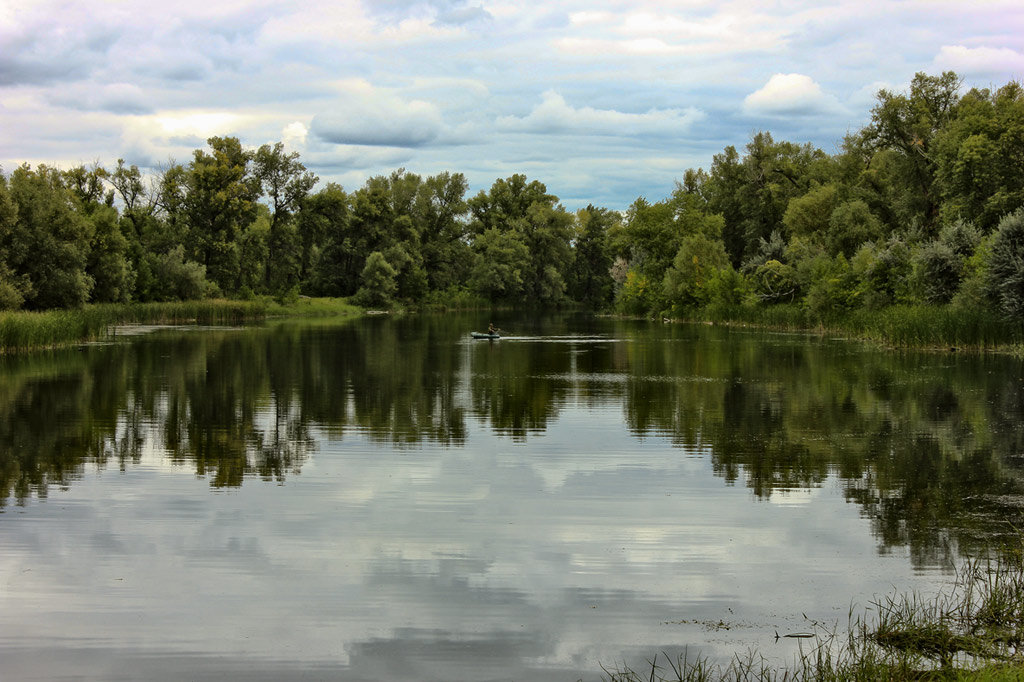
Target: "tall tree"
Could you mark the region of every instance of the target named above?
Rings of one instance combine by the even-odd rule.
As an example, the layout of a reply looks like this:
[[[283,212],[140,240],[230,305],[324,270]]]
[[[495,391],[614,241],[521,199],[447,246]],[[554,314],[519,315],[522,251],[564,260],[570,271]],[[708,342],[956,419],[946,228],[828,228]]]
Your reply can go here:
[[[573,264],[570,273],[570,294],[573,299],[595,309],[602,308],[611,302],[613,291],[613,282],[611,274],[612,259],[608,241],[608,231],[619,223],[619,217],[616,213],[604,208],[595,208],[592,204],[576,212]]]
[[[906,229],[919,226],[927,231],[935,231],[938,219],[939,198],[934,186],[937,167],[933,143],[937,134],[950,120],[954,114],[962,81],[954,72],[948,71],[937,77],[918,72],[913,79],[908,93],[897,93],[883,89],[877,95],[878,103],[871,111],[871,123],[865,130],[867,140],[878,150],[888,150],[894,153],[894,168],[888,179],[898,188],[898,203],[895,211]]]
[[[93,286],[93,280],[86,271],[93,230],[92,224],[79,212],[75,195],[65,186],[64,177],[58,170],[41,165],[34,170],[23,164],[11,174],[9,185],[10,201],[16,208],[16,218],[0,235],[0,248],[14,277],[24,283],[25,306],[36,309],[76,307],[86,302]]]
[[[239,285],[239,236],[256,218],[256,203],[260,196],[260,180],[252,171],[251,165],[253,154],[243,149],[238,139],[233,137],[211,137],[208,141],[210,151],[196,150],[188,170],[186,182],[187,193],[184,197],[183,206],[188,223],[189,236],[188,241],[192,256],[206,268],[207,277],[225,293],[235,292]]]
[[[985,232],[993,231],[1002,217],[1024,205],[1024,174],[1020,170],[1024,165],[1024,89],[1019,82],[1011,82],[995,91],[972,89],[957,102],[952,120],[935,136],[936,182],[943,200],[942,214],[948,224],[961,219],[973,222]]]
[[[283,142],[277,142],[272,146],[268,144],[261,146],[254,155],[254,172],[270,202],[271,215],[267,243],[267,252],[265,282],[270,291],[279,291],[288,288],[297,282],[301,269],[301,247],[298,243],[298,232],[291,223],[291,218],[317,181],[317,176],[307,170],[299,160],[299,152],[285,153]]]
[[[525,175],[517,174],[505,179],[497,179],[488,192],[482,191],[468,202],[471,214],[471,231],[479,238],[489,231],[494,230],[503,235],[514,235],[514,240],[487,237],[487,249],[476,249],[478,255],[484,254],[500,244],[500,252],[510,254],[519,250],[511,245],[513,240],[525,245],[529,253],[530,267],[523,275],[523,292],[532,302],[553,303],[562,300],[565,294],[567,270],[570,264],[573,216],[560,205],[556,196],[547,193],[545,185],[537,181],[527,182]],[[474,272],[474,281],[479,282],[479,266]]]

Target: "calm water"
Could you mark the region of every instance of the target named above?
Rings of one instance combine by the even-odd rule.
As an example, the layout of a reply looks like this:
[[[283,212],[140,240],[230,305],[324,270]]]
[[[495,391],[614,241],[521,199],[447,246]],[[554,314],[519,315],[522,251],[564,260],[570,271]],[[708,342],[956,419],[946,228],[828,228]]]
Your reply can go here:
[[[1015,358],[879,351],[863,344],[806,336],[566,317],[494,319],[512,335],[497,342],[468,340],[468,331],[487,327],[485,316],[445,316],[278,323],[255,329],[167,329],[67,351],[0,360],[0,679],[84,679],[597,680],[606,667],[688,647],[718,659],[755,647],[770,659],[791,660],[800,642],[774,636],[845,622],[849,608],[895,589],[933,591],[964,555],[999,550],[1023,524],[1024,372]]]

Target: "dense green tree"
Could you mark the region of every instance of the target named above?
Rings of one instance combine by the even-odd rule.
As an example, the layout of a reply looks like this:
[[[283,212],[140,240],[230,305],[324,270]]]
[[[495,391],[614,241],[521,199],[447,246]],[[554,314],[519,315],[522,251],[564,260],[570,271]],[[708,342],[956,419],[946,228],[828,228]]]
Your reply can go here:
[[[473,257],[467,242],[469,227],[467,219],[468,206],[465,197],[468,185],[464,174],[445,172],[425,179],[418,189],[414,209],[414,213],[419,235],[419,250],[422,255],[422,267],[428,278],[427,286],[434,291],[443,291],[462,284],[467,280]]]
[[[963,219],[974,222],[986,232],[993,230],[1002,217],[1024,205],[1024,175],[1019,171],[1024,163],[1024,89],[1019,82],[1011,82],[994,92],[984,89],[973,89],[958,100],[949,122],[935,135],[936,181],[943,199],[942,214],[947,220]]]
[[[333,245],[339,241],[343,242],[348,229],[349,207],[349,197],[342,187],[336,183],[328,183],[322,190],[306,196],[295,219],[301,245],[300,270],[300,279],[310,291],[318,291],[319,282],[334,279],[319,271],[321,256],[328,244]],[[330,269],[331,263],[324,263],[324,270]]]
[[[996,300],[1003,315],[1012,320],[1019,322],[1024,320],[1024,209],[1020,209],[1001,220],[992,241],[987,273],[989,289]]]
[[[470,227],[475,234],[481,234],[488,229],[509,230],[512,222],[526,217],[529,207],[536,203],[549,206],[554,206],[558,198],[547,193],[546,185],[536,180],[528,182],[525,175],[516,174],[506,179],[497,179],[488,192],[482,190],[467,202],[471,215]]]
[[[839,194],[836,184],[828,184],[812,189],[804,194],[790,199],[783,217],[783,224],[788,235],[806,237],[824,234],[828,229],[832,214],[839,204]]]
[[[505,231],[495,228],[488,228],[473,241],[474,263],[470,278],[470,287],[492,301],[508,303],[513,302],[522,303],[525,290],[525,280],[531,269],[529,249],[520,233],[512,231]]]
[[[673,261],[673,265],[665,274],[663,284],[664,294],[676,314],[689,309],[702,307],[710,303],[714,290],[712,280],[721,279],[720,271],[732,268],[722,242],[703,233],[697,233],[688,236],[684,239]]]
[[[954,72],[945,72],[937,77],[918,72],[913,79],[908,93],[897,93],[883,89],[877,94],[878,103],[871,111],[871,123],[865,130],[867,140],[876,150],[889,150],[893,169],[887,176],[895,191],[894,211],[899,221],[906,227],[918,224],[928,232],[934,232],[938,218],[939,198],[935,185],[935,177],[937,168],[935,144],[936,136],[954,115],[962,81]]]
[[[256,217],[256,203],[260,196],[260,178],[253,173],[252,165],[253,153],[243,149],[238,139],[233,137],[212,137],[207,141],[211,151],[196,150],[184,181],[186,191],[182,204],[188,227],[188,244],[191,256],[206,268],[207,277],[225,293],[237,292],[240,282],[240,265],[239,238]]]
[[[634,279],[633,283],[649,282],[659,287],[686,237],[702,234],[712,239],[720,239],[724,226],[724,219],[719,215],[708,213],[708,205],[697,195],[687,192],[680,185],[669,198],[653,205],[642,197],[633,202],[620,225],[614,226],[610,231],[610,246],[615,254],[626,259],[631,269],[644,276]]]
[[[385,308],[389,306],[397,290],[396,271],[380,251],[374,251],[367,259],[366,264],[361,274],[362,284],[353,298],[353,302],[366,307],[376,307]]]
[[[292,217],[317,181],[317,176],[307,170],[299,160],[299,152],[285,153],[283,142],[277,142],[272,146],[268,144],[261,146],[255,153],[253,159],[253,171],[269,201],[270,207],[270,220],[266,243],[267,248],[265,283],[270,292],[280,292],[296,285],[302,272],[302,248],[298,242],[299,233],[292,223]]]
[[[913,256],[914,277],[922,299],[929,304],[944,304],[950,302],[961,284],[963,260],[947,245],[938,240],[923,245]]]
[[[608,243],[608,232],[619,223],[619,216],[610,210],[589,205],[584,209],[580,209],[576,214],[573,263],[569,276],[569,292],[571,297],[591,308],[598,309],[603,308],[611,302],[613,294],[613,282],[611,274],[612,259]]]
[[[871,309],[877,309],[890,305],[910,302],[912,283],[911,275],[912,269],[910,250],[901,239],[894,237],[881,246],[871,242],[864,243],[851,260],[851,273],[857,282],[855,297],[857,305]]]
[[[183,245],[178,245],[166,253],[154,253],[146,255],[145,263],[147,272],[151,273],[151,277],[147,280],[147,288],[138,290],[141,299],[149,301],[194,300],[203,297],[206,291],[207,281],[205,275],[205,267],[195,262],[186,260]]]
[[[858,199],[846,202],[836,207],[829,218],[828,229],[825,239],[829,253],[833,255],[842,254],[850,258],[864,242],[879,240],[883,235],[883,226],[864,201]]]
[[[0,237],[0,252],[4,253],[8,267],[23,285],[24,306],[37,309],[79,306],[87,301],[94,282],[86,271],[93,230],[91,222],[78,210],[80,205],[75,195],[66,187],[63,175],[55,169],[40,165],[34,170],[23,164],[12,173],[9,182],[10,201],[16,208],[15,219]]]
[[[565,210],[540,182],[534,181],[528,183],[524,175],[514,175],[509,178],[496,180],[488,192],[483,191],[468,201],[471,216],[470,228],[477,241],[492,230],[516,238],[497,240],[492,234],[480,248],[475,248],[477,263],[471,275],[471,280],[484,289],[477,287],[477,291],[505,299],[510,295],[507,291],[521,288],[521,292],[531,303],[558,303],[565,296],[567,272],[571,263],[571,245],[573,216]],[[497,251],[504,259],[513,241],[526,246],[529,257],[525,265],[518,264],[500,278],[502,285],[495,287],[479,276],[482,266],[478,261],[498,245]],[[520,277],[522,282],[517,286],[512,283]],[[504,269],[508,264],[503,262],[498,269]]]
[[[116,210],[109,206],[103,206],[93,211],[89,217],[92,227],[92,236],[86,270],[95,283],[91,293],[91,300],[95,302],[125,302],[131,299],[135,282],[135,273],[128,256],[129,243],[122,232]]]

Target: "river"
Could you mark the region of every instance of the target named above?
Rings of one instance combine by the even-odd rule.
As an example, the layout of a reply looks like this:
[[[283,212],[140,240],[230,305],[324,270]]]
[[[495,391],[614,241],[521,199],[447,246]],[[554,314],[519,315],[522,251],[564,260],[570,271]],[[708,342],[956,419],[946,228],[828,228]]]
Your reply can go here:
[[[1024,366],[1013,357],[888,351],[850,340],[696,325],[669,325],[564,314],[527,317],[494,313],[506,336],[496,341],[469,339],[492,320],[480,313],[269,322],[258,327],[125,329],[108,342],[0,360],[0,679],[35,680],[598,680],[607,668],[686,650],[720,661],[753,649],[772,661],[790,661],[807,643],[777,635],[845,627],[849,613],[894,590],[931,593],[948,583],[963,557],[1005,551],[1023,522]]]

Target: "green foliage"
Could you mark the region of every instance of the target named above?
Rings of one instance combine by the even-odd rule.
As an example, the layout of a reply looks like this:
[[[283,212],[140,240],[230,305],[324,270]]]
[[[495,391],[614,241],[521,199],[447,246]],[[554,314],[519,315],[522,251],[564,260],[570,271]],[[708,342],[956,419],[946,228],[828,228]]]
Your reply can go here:
[[[719,272],[724,269],[732,269],[722,242],[700,233],[685,237],[674,259],[672,267],[665,273],[663,286],[664,296],[677,314],[687,309],[703,307],[709,303],[716,288],[711,285],[713,278],[721,279]],[[720,292],[724,294],[720,283],[716,286]]]
[[[207,275],[223,292],[235,292],[240,286],[240,257],[238,239],[256,217],[258,200],[261,190],[260,178],[254,175],[252,165],[253,153],[243,149],[238,139],[233,137],[211,137],[208,141],[210,152],[196,150],[183,182],[185,193],[181,208],[188,227],[188,243],[191,257],[206,267]]]
[[[812,316],[821,321],[849,310],[858,304],[857,282],[849,263],[842,253],[833,259],[826,257],[815,259],[805,300],[805,304]]]
[[[936,179],[943,199],[942,214],[949,219],[962,219],[975,222],[986,232],[993,230],[1003,216],[1024,205],[1024,178],[1019,171],[1020,160],[1024,157],[1024,89],[1019,82],[1011,82],[994,92],[984,89],[972,89],[959,100],[949,121],[935,137]]]
[[[142,292],[141,301],[182,301],[202,298],[207,288],[204,266],[184,259],[184,247],[179,245],[166,254],[147,254],[145,262],[147,271],[151,273],[148,289]]]
[[[91,242],[86,270],[95,282],[90,296],[93,302],[127,302],[131,297],[134,286],[135,274],[127,258],[128,242],[121,231],[116,210],[106,205],[97,209],[90,215],[93,236]]]
[[[372,308],[386,308],[390,305],[397,290],[397,272],[380,251],[375,251],[368,257],[361,276],[362,284],[351,301],[357,305]]]
[[[900,240],[894,238],[881,248],[870,242],[861,247],[851,261],[851,273],[857,283],[855,296],[859,305],[869,309],[877,309],[891,305],[909,302],[911,289],[911,276],[912,268],[909,248]]]
[[[988,285],[1004,316],[1018,323],[1024,320],[1024,209],[1020,209],[1001,220],[992,242],[988,265]]]
[[[656,315],[668,308],[691,315],[699,309],[798,304],[818,321],[862,308],[875,311],[913,301],[953,305],[960,310],[997,303],[1007,316],[1020,314],[1011,238],[981,240],[1024,203],[1024,177],[1017,171],[1024,151],[1024,88],[1018,83],[960,94],[960,78],[946,72],[940,76],[916,75],[906,93],[880,91],[868,126],[845,137],[838,155],[757,131],[740,151],[731,145],[715,156],[710,170],[686,169],[670,196],[655,202],[639,196],[624,213],[591,206],[570,215],[543,183],[515,173],[467,200],[467,179],[457,172],[425,177],[401,169],[374,177],[350,194],[334,183],[314,192],[316,177],[279,142],[247,150],[236,137],[212,137],[185,165],[171,164],[149,178],[120,158],[112,172],[97,165],[61,171],[24,166],[0,178],[0,309],[74,307],[88,301],[147,301],[227,295],[291,297],[296,292],[337,296],[415,304],[448,299],[559,305],[570,300],[594,309],[612,308],[632,314]],[[394,292],[382,281],[368,284],[363,273],[373,253],[379,253],[394,272]]]
[[[866,202],[858,199],[846,202],[836,207],[830,216],[826,236],[826,242],[829,253],[834,256],[841,253],[849,259],[865,242],[878,240],[883,236],[882,224],[872,213]]]
[[[893,211],[899,223],[907,226],[917,224],[929,228],[934,225],[938,216],[937,193],[935,189],[936,164],[934,159],[937,136],[955,114],[961,80],[954,72],[945,72],[939,76],[930,76],[917,72],[911,83],[909,92],[905,94],[882,90],[878,94],[878,103],[872,110],[872,121],[865,131],[867,140],[876,150],[893,152],[887,159],[890,163],[889,172],[885,173],[886,181],[893,186]]]
[[[572,298],[591,308],[598,309],[608,305],[612,301],[614,283],[611,274],[612,259],[608,243],[608,232],[620,222],[618,216],[606,209],[595,208],[592,204],[576,213],[575,242],[573,263],[569,276],[569,293]]]
[[[749,279],[741,272],[734,269],[730,263],[714,271],[707,283],[706,290],[709,296],[708,305],[712,307],[730,307],[747,305],[752,303],[753,287]]]
[[[524,281],[526,273],[530,270],[530,252],[522,237],[517,233],[491,228],[485,231],[474,240],[475,263],[469,281],[471,289],[493,302],[522,302],[524,293]]]
[[[980,240],[973,255],[964,260],[962,281],[959,289],[952,300],[952,305],[958,309],[965,310],[990,307],[992,296],[989,286],[989,278],[988,273],[991,248],[994,235],[988,235]]]
[[[800,288],[796,269],[773,258],[757,268],[752,275],[752,287],[758,298],[765,303],[772,303],[791,302],[795,299]]]
[[[653,286],[647,276],[636,270],[629,269],[616,301],[616,307],[619,312],[629,315],[641,316],[650,314],[650,312],[661,309],[659,291],[659,287]]]
[[[90,242],[93,236],[92,224],[77,208],[75,196],[65,186],[62,174],[56,170],[40,165],[35,171],[24,164],[12,173],[9,183],[10,202],[16,209],[14,220],[8,223],[0,237],[0,250],[4,255],[7,265],[25,283],[21,288],[25,306],[36,309],[79,306],[87,301],[94,282],[86,271]]]
[[[806,237],[827,232],[833,212],[837,207],[839,200],[836,184],[828,184],[811,190],[800,196],[793,197],[789,202],[783,218],[783,223],[790,235],[802,236]]]
[[[301,270],[302,247],[299,240],[299,233],[292,221],[292,215],[300,207],[317,180],[316,175],[308,171],[300,161],[298,152],[285,153],[283,143],[278,142],[273,145],[263,145],[256,151],[253,158],[254,166],[253,171],[270,203],[271,216],[266,240],[265,281],[267,290],[283,294],[297,285]]]
[[[962,259],[947,245],[941,242],[932,242],[923,246],[915,253],[913,262],[914,276],[923,300],[930,304],[943,304],[951,301],[959,287],[962,275]]]

